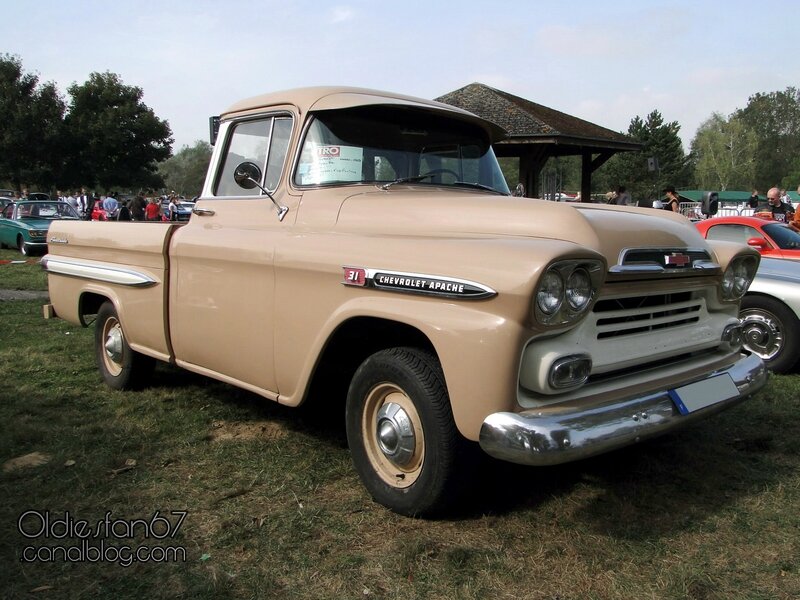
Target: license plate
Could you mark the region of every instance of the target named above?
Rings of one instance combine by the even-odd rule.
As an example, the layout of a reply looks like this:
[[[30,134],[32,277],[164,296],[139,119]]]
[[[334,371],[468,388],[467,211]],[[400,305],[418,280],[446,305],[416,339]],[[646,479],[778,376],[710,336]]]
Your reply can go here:
[[[669,395],[681,414],[685,415],[740,395],[739,391],[730,375],[726,373],[715,377],[668,391]]]

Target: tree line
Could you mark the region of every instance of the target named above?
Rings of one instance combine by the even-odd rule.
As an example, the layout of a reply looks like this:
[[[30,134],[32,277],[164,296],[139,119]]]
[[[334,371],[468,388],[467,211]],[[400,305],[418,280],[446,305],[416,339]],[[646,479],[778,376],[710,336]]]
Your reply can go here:
[[[37,76],[24,72],[19,57],[0,54],[0,183],[19,189],[24,185],[42,190],[67,189],[83,186],[96,190],[162,188],[192,197],[200,192],[211,155],[211,146],[201,140],[172,154],[173,137],[168,122],[157,117],[142,101],[142,89],[124,84],[118,74],[93,72],[84,84],[71,84],[67,102],[52,82],[40,83]],[[601,194],[623,184],[637,200],[659,197],[666,186],[724,191],[758,189],[762,194],[772,185],[794,190],[800,183],[800,92],[792,86],[783,91],[755,94],[749,98],[746,106],[727,116],[714,112],[697,130],[688,153],[683,150],[678,121],[666,122],[658,110],[632,119],[626,133],[644,145],[641,151],[617,153],[592,175],[592,192]],[[577,190],[580,186],[580,157],[563,157],[549,161],[544,171],[557,171],[564,190]],[[501,160],[507,179],[515,186],[516,166]]]
[[[26,186],[39,190],[68,189],[84,186],[105,191],[119,187],[154,187],[164,184],[158,172],[158,164],[171,156],[172,132],[167,122],[157,117],[153,111],[142,102],[142,91],[139,87],[125,85],[117,74],[109,73],[92,73],[87,81],[81,84],[74,83],[68,89],[69,101],[65,100],[53,82],[40,83],[36,75],[24,72],[20,58],[8,54],[0,56],[0,180],[16,189]]]
[[[623,184],[636,199],[652,199],[661,197],[663,189],[669,185],[685,189],[760,191],[762,195],[773,186],[795,191],[800,183],[800,91],[790,86],[786,90],[767,93],[757,93],[750,97],[745,107],[737,110],[727,117],[715,112],[699,127],[691,143],[689,153],[685,152],[679,136],[680,126],[677,121],[666,122],[659,111],[654,110],[644,118],[637,116],[632,119],[626,133],[644,145],[641,151],[618,153],[592,175],[592,191],[601,194]],[[578,157],[548,163],[545,169],[562,169],[566,189],[579,189],[580,165]]]

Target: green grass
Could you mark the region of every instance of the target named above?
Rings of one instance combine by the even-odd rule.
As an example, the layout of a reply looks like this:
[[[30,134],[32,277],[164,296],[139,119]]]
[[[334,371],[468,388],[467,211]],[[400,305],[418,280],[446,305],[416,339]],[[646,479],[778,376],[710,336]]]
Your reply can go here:
[[[27,257],[15,250],[5,249],[0,249],[0,289],[23,290],[47,290],[46,275],[39,264],[40,256]],[[10,264],[5,261],[26,261],[22,264]]]
[[[49,455],[47,464],[0,473],[0,591],[8,598],[404,598],[465,599],[800,598],[800,384],[796,376],[775,377],[756,398],[692,428],[628,449],[571,465],[539,469],[490,462],[476,466],[472,493],[452,517],[431,522],[400,517],[371,502],[351,467],[341,418],[307,409],[287,409],[226,385],[160,364],[151,386],[139,392],[114,392],[102,384],[94,366],[91,331],[57,320],[43,321],[39,301],[0,302],[0,462],[36,451]],[[162,542],[141,537],[116,541],[128,545],[176,545],[186,549],[186,562],[133,564],[20,562],[26,545],[44,546],[42,539],[28,540],[18,531],[17,520],[28,509],[97,522],[111,510],[111,519],[149,519],[156,513],[189,512],[175,539]]]

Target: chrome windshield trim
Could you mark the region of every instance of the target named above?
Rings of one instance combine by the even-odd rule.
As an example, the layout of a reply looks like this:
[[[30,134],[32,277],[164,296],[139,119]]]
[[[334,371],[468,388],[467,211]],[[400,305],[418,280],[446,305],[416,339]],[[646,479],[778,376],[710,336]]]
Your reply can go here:
[[[134,287],[148,287],[160,283],[148,275],[132,269],[106,265],[90,264],[84,262],[51,257],[47,255],[41,261],[42,267],[46,272],[68,276],[94,280],[115,284]]]

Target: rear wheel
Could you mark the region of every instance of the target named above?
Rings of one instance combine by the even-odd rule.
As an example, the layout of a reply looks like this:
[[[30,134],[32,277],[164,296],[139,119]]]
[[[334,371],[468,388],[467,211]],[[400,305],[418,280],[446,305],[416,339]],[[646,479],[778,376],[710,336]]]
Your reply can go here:
[[[99,370],[106,384],[113,388],[118,390],[139,388],[147,382],[153,370],[155,362],[153,358],[141,354],[132,350],[126,341],[124,332],[115,309],[111,302],[106,302],[101,305],[97,315],[95,333],[95,353]]]
[[[394,348],[376,353],[365,360],[354,375],[348,394],[346,422],[348,442],[356,469],[364,485],[376,501],[401,514],[412,516],[426,516],[441,512],[453,502],[463,480],[459,475],[457,460],[463,441],[455,425],[441,367],[437,359],[426,352],[411,348]]]
[[[784,373],[790,371],[798,361],[798,351],[800,351],[800,321],[790,309],[778,300],[767,296],[747,295],[742,300],[739,317],[742,323],[746,348],[763,359],[768,369],[776,373]]]

